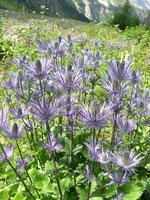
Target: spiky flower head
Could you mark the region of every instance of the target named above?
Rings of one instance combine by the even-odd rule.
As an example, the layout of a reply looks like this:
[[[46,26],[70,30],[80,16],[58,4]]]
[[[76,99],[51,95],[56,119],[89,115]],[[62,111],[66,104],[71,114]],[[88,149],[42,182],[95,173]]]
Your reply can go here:
[[[16,160],[20,167],[23,168],[27,167],[28,162],[29,164],[30,158],[28,155],[25,160],[23,160],[20,158],[19,158]]]
[[[102,150],[98,151],[96,158],[97,161],[103,164],[106,164],[111,161],[111,157],[108,150],[106,152],[102,147]]]
[[[24,126],[23,126],[19,128],[18,127],[17,123],[14,123],[11,128],[8,128],[4,130],[4,136],[8,137],[10,139],[17,140],[23,137],[24,136],[23,133]]]
[[[22,68],[23,66],[23,64],[27,64],[27,63],[29,59],[25,56],[19,56],[19,57],[11,59],[11,60],[17,67]]]
[[[108,93],[112,95],[116,95],[121,98],[125,95],[126,91],[128,90],[127,83],[126,83],[121,82],[120,84],[118,80],[113,80],[113,78],[107,73],[105,73],[105,76],[103,78],[103,87]]]
[[[113,109],[112,104],[108,105],[107,106],[105,102],[101,108],[100,107],[100,101],[98,100],[93,100],[91,103],[90,107],[86,107],[84,104],[81,108],[80,106],[79,114],[82,123],[90,127],[90,128],[93,127],[97,129],[101,128],[108,120],[108,115],[112,109]]]
[[[125,117],[121,119],[121,117],[122,116],[118,115],[117,122],[121,131],[124,132],[128,132],[129,133],[133,131],[135,127],[136,122],[133,118],[132,121],[129,120],[125,118]]]
[[[34,112],[35,117],[41,121],[51,120],[57,116],[55,115],[59,112],[58,109],[59,100],[53,101],[52,102],[50,98],[45,98],[45,100],[42,99],[33,101],[31,104],[31,106]]]
[[[23,66],[27,69],[31,76],[37,79],[41,80],[47,77],[48,75],[49,69],[50,63],[51,65],[50,61],[49,61],[45,59],[40,59],[42,60],[37,59],[34,64],[32,61],[29,64],[29,65],[24,64]]]
[[[0,155],[0,161],[7,162],[9,159],[10,161],[10,159],[13,154],[14,149],[15,145],[15,144],[12,145],[11,143],[9,146],[9,143],[6,147],[6,150],[3,149],[4,152]]]
[[[67,70],[60,70],[55,74],[55,78],[57,82],[59,89],[64,91],[68,93],[69,93],[76,90],[78,85],[83,81],[81,73],[78,70],[74,69],[70,70],[69,66]]]
[[[31,108],[29,107],[30,108],[25,108],[25,106],[18,106],[18,108],[16,109],[13,108],[9,109],[12,115],[17,119],[22,119],[29,114],[29,112]]]
[[[92,137],[92,141],[87,140],[89,141],[85,143],[84,143],[89,150],[90,151],[89,154],[91,157],[91,158],[95,160],[97,157],[99,148],[101,147],[102,143],[102,141],[101,141],[98,143],[96,145],[94,141]]]
[[[45,148],[48,152],[57,151],[59,152],[60,151],[62,147],[61,148],[60,142],[57,142],[57,137],[53,135],[49,134],[49,139],[48,143],[44,143],[44,146]]]
[[[117,81],[120,80],[120,81],[124,80],[128,80],[128,78],[130,74],[130,70],[132,63],[132,61],[121,61],[121,62],[114,60],[110,60],[112,61],[107,61],[108,67],[109,67],[109,71],[110,75],[112,78],[113,79]]]
[[[142,158],[140,158],[138,157],[142,154],[135,155],[134,149],[130,151],[129,150],[125,150],[120,153],[112,154],[113,156],[113,162],[118,166],[122,168],[127,172],[127,171],[132,172],[130,171],[134,172],[135,170],[134,168],[138,166]]]
[[[128,173],[118,172],[115,170],[114,169],[114,173],[109,172],[104,174],[105,175],[109,177],[111,181],[105,186],[109,186],[115,183],[119,185],[120,186],[122,186],[129,178],[130,177],[126,174]]]
[[[128,79],[131,84],[136,84],[140,82],[141,82],[141,73],[137,72],[134,70],[132,70],[132,73],[131,71]]]

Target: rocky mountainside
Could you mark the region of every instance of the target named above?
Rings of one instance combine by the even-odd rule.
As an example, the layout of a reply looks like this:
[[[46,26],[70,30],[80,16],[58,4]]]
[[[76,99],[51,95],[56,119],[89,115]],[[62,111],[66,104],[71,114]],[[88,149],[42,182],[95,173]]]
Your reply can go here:
[[[110,17],[113,15],[114,10],[121,10],[121,8],[126,1],[127,0],[120,0],[122,1],[114,0],[68,0],[73,2],[77,10],[91,20],[103,21],[104,22]],[[132,6],[132,11],[134,15],[138,15],[142,21],[145,15],[147,10],[150,10],[150,0],[130,0],[130,2]]]
[[[0,8],[11,10],[8,8],[12,8],[12,6],[20,11],[21,6],[22,7],[26,10],[30,12],[36,11],[36,13],[38,13],[42,12],[46,15],[51,16],[56,16],[66,18],[71,18],[79,20],[89,22],[87,21],[93,20],[105,22],[111,17],[113,16],[113,15],[114,10],[121,10],[122,7],[126,0],[73,0],[0,0]],[[132,6],[132,11],[134,15],[138,15],[142,22],[143,21],[148,21],[149,18],[147,18],[148,14],[148,10],[150,10],[150,0],[129,0]],[[40,6],[42,6],[45,5],[44,9]],[[17,8],[18,4],[20,6]]]

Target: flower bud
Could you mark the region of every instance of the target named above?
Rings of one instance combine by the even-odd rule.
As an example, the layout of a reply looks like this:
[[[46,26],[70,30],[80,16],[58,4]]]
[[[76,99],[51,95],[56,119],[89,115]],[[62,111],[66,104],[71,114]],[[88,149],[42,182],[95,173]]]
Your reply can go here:
[[[18,127],[17,123],[14,123],[12,129],[12,133],[14,134],[18,133]]]
[[[125,63],[125,61],[123,61],[120,63],[119,70],[122,71],[123,71]]]
[[[62,38],[61,36],[58,36],[58,41],[61,42]]]
[[[66,83],[67,81],[68,85],[71,85],[72,81],[72,74],[69,70],[67,73],[66,79]]]
[[[42,68],[42,65],[40,60],[38,58],[35,62],[35,66],[37,71],[40,72],[41,72]]]
[[[55,42],[54,46],[56,50],[58,47],[58,42]]]
[[[19,117],[20,116],[22,115],[22,109],[19,107],[17,111]]]
[[[72,68],[72,66],[70,62],[67,67],[67,71],[70,72],[71,72]]]
[[[66,99],[66,103],[69,104],[70,104],[70,99],[71,99],[70,95],[67,95]]]
[[[71,39],[71,35],[68,35],[67,38],[69,42]]]
[[[51,48],[49,46],[47,49],[48,54],[51,54],[52,52]]]

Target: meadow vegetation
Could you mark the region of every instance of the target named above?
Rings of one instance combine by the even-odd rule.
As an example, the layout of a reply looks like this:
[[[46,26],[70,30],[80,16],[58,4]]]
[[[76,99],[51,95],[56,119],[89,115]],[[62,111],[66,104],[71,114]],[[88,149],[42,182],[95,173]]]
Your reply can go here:
[[[72,20],[54,18],[24,19],[8,18],[0,17],[0,103],[1,107],[0,116],[0,200],[10,199],[15,200],[21,199],[52,200],[60,199],[67,200],[74,200],[78,199],[85,200],[148,200],[150,196],[150,179],[149,175],[150,165],[150,159],[149,155],[150,149],[150,44],[150,31],[143,26],[128,27],[123,31],[119,29],[117,25],[113,27],[97,23],[85,23]]]

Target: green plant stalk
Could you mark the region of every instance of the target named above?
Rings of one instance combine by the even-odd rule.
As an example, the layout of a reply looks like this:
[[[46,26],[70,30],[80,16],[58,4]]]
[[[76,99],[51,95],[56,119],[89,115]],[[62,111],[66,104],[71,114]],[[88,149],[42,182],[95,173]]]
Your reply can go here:
[[[22,179],[18,172],[16,170],[11,163],[7,158],[7,156],[4,149],[3,148],[2,144],[0,143],[1,148],[6,158],[6,161],[11,167],[20,180],[21,181],[28,192],[33,199],[36,200],[32,193],[30,191],[25,183]]]
[[[54,152],[52,151],[51,153],[54,167],[55,171],[55,176],[56,180],[60,195],[60,199],[62,200],[63,199],[63,195],[61,189],[58,177],[57,178],[58,174],[58,173],[55,160],[54,156]],[[46,120],[46,125],[47,135],[51,134],[50,133],[50,130],[48,120]],[[50,145],[52,146],[51,141],[49,138]]]

